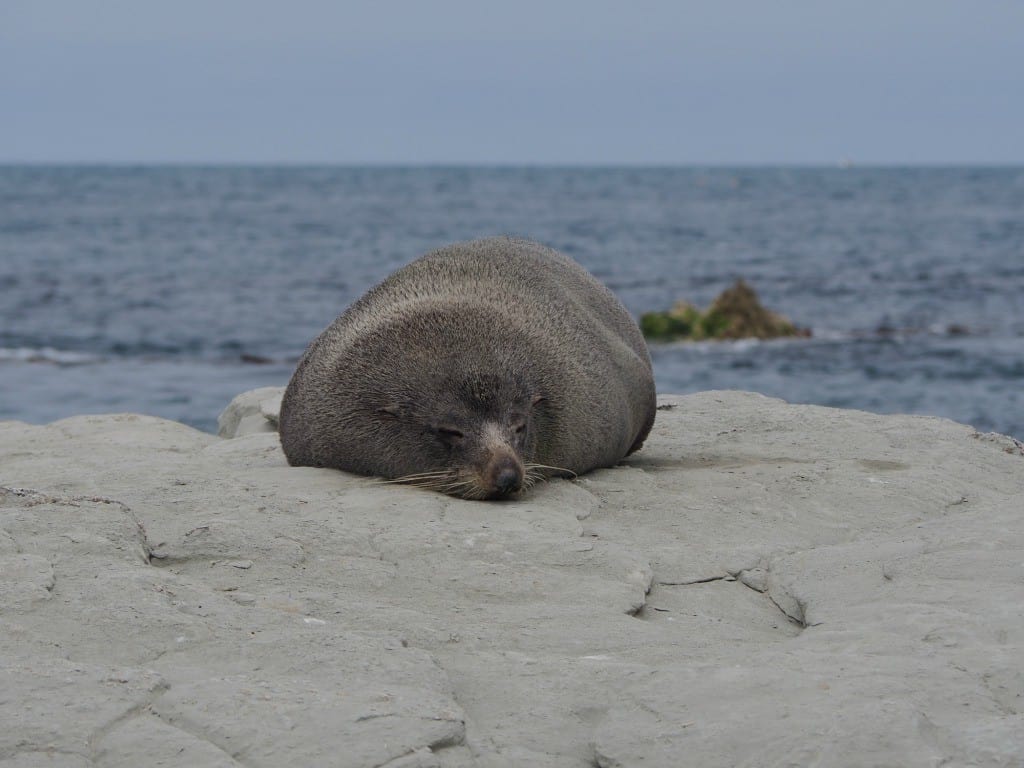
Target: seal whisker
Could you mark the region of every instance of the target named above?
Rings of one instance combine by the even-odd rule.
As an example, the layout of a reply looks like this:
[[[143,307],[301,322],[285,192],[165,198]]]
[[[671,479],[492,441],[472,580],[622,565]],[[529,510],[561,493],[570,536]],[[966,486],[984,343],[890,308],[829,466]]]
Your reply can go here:
[[[434,489],[445,493],[467,499],[471,499],[482,498],[485,494],[477,482],[471,479],[464,479],[460,480],[456,478],[451,482],[437,487]]]
[[[544,476],[539,474],[528,474],[524,480],[523,488],[526,489],[532,488],[540,482],[548,479]]]
[[[428,482],[436,480],[443,480],[451,477],[451,472],[446,471],[437,471],[411,474],[395,478],[380,481],[383,483],[396,484],[416,484],[422,482]]]
[[[429,471],[404,475],[394,478],[395,481],[403,481],[421,478],[438,477],[443,477],[452,475],[449,470],[434,470],[433,471]]]
[[[443,478],[437,478],[435,479],[423,479],[404,483],[418,488],[437,489],[447,487],[447,484]]]
[[[417,481],[398,483],[392,483],[405,486],[407,487],[428,490],[438,490],[444,492],[444,485],[442,481],[438,480],[431,480],[429,481],[422,480]]]
[[[395,481],[400,484],[410,485],[420,487],[430,487],[444,483],[444,478],[439,477],[437,478],[416,478],[407,480]]]
[[[563,467],[533,463],[526,463],[525,466],[528,472],[532,470],[543,469],[552,470],[566,473],[572,477],[568,479],[574,479],[578,476],[576,472]]]
[[[465,494],[479,490],[478,486],[475,483],[468,481],[463,482],[450,484],[443,487],[439,487],[438,490],[442,490],[447,493],[455,493],[468,497]]]

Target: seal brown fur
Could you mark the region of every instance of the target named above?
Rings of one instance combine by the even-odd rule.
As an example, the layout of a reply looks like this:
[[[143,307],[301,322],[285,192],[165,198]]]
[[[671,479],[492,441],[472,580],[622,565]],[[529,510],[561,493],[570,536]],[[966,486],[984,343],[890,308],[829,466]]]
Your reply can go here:
[[[573,260],[541,245],[520,239],[496,238],[456,244],[433,252],[402,268],[364,295],[312,342],[301,359],[285,393],[280,412],[280,438],[291,465],[329,467],[408,482],[468,498],[495,498],[511,495],[540,478],[558,474],[574,475],[614,464],[641,446],[653,424],[656,405],[650,357],[639,329],[619,300]]]

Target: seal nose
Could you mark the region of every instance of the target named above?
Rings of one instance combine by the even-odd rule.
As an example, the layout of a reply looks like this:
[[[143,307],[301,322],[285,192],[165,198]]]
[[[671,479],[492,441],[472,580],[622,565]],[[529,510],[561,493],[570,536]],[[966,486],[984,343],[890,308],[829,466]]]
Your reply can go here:
[[[513,465],[505,465],[499,469],[495,477],[494,482],[496,492],[501,495],[507,495],[520,489],[522,480],[522,476],[517,467]]]

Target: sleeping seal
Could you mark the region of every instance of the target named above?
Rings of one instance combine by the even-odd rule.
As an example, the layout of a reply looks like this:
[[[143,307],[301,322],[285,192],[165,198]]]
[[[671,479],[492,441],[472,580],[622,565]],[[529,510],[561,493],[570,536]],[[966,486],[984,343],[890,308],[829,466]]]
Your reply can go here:
[[[456,244],[434,251],[399,270],[359,299],[312,342],[300,361],[284,395],[280,413],[280,439],[290,465],[328,467],[418,485],[465,498],[502,498],[549,476],[581,474],[595,468],[611,466],[640,447],[653,425],[657,405],[650,358],[638,326],[618,299],[572,259],[544,246],[523,239],[491,238]]]

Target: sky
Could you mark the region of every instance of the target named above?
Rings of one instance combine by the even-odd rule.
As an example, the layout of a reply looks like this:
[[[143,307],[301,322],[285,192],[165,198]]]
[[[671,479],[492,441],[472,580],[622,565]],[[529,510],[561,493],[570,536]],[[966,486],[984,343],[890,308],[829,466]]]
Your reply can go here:
[[[276,0],[89,0],[0,0],[0,163],[162,163],[667,165],[826,164],[1024,164],[1024,0],[633,0],[520,0],[507,4],[479,0]]]

